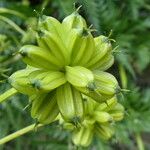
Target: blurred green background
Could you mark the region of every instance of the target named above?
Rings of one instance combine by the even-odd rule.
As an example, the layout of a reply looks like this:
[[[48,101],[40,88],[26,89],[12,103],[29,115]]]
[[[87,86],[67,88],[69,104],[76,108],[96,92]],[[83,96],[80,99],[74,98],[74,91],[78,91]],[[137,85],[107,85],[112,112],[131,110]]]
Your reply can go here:
[[[111,30],[113,31],[111,38],[117,40],[113,44],[113,46],[118,48],[114,53],[116,60],[114,65],[108,71],[115,75],[119,81],[122,88],[126,88],[131,91],[127,93],[123,93],[125,96],[120,98],[120,102],[125,106],[126,110],[125,119],[121,122],[116,124],[116,134],[109,142],[101,141],[95,138],[89,148],[78,148],[78,149],[95,150],[150,150],[150,1],[148,0],[17,0],[0,0],[0,94],[10,88],[10,86],[7,82],[7,77],[17,70],[24,68],[25,66],[16,53],[22,45],[27,44],[35,43],[35,33],[39,13],[45,8],[43,12],[45,14],[56,18],[61,21],[65,16],[70,14],[74,11],[73,3],[76,3],[77,6],[82,5],[80,12],[86,19],[89,26],[93,23],[93,28],[97,29],[96,35],[102,34],[108,36]],[[70,134],[62,129],[62,128],[55,123],[42,128],[37,131],[29,133],[2,146],[0,146],[0,150],[75,150],[77,148],[71,143]],[[23,111],[23,109],[28,103],[28,98],[22,94],[11,97],[9,101],[5,102],[0,105],[0,138],[1,138],[15,131],[35,122],[30,116],[30,107]]]

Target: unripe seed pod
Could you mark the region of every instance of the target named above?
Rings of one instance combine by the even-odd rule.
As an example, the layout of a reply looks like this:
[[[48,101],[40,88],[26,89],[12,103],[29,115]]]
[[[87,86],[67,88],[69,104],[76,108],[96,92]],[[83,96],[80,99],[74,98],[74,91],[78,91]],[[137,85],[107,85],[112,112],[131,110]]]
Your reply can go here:
[[[93,115],[94,119],[98,122],[100,123],[104,123],[109,122],[113,120],[112,116],[108,113],[103,111],[95,111]]]
[[[107,54],[109,55],[105,55],[98,63],[91,67],[91,69],[96,70],[96,69],[99,70],[104,71],[110,68],[114,63],[114,56],[111,54]]]
[[[124,117],[124,112],[113,112],[115,113],[111,113],[111,115],[113,118],[113,120],[117,121],[121,121]]]
[[[103,103],[99,104],[96,108],[97,111],[108,111],[116,106],[117,102],[117,97],[115,96],[113,97],[110,99],[109,99]]]
[[[38,28],[39,26],[39,31],[45,31],[45,30],[51,33],[56,34],[60,34],[60,36],[63,31],[62,25],[61,24],[58,20],[52,17],[43,15],[43,17],[42,15],[39,19],[39,21]]]
[[[36,70],[35,68],[33,69],[24,69],[16,72],[11,75],[8,80],[9,80],[9,82],[15,89],[21,93],[29,95],[31,95],[38,92],[32,85],[29,79],[28,80],[28,75],[32,72]]]
[[[54,57],[49,53],[43,49],[37,46],[30,45],[26,45],[24,46],[19,50],[21,51],[19,51],[23,58],[23,61],[29,65],[37,68],[42,68],[48,70],[46,69],[55,70],[59,70],[57,69],[61,68],[60,63],[59,65],[56,61],[56,58]]]
[[[68,49],[70,53],[71,60],[70,65],[73,66],[83,66],[90,60],[92,55],[94,52],[95,48],[94,39],[92,35],[89,30],[90,29],[83,28],[79,28],[81,29],[72,29],[69,33],[69,35],[68,40],[66,40],[68,47]]]
[[[65,78],[65,77],[64,73],[57,71],[48,71],[42,70],[38,70],[36,71],[35,71],[31,73],[30,73],[28,78],[30,79],[31,83],[35,83],[35,84],[39,83],[40,85],[39,90],[42,90],[44,92],[48,92],[62,85],[68,81]]]
[[[81,95],[81,93],[74,88],[70,83],[67,83],[63,85],[58,88],[57,89],[56,93],[57,97],[57,101],[60,111],[61,114],[65,121],[71,122],[75,124],[78,124],[83,119],[84,115],[84,108],[83,101]]]
[[[96,125],[95,127],[95,131],[98,136],[104,140],[107,140],[111,138],[114,133],[114,129],[110,126],[108,125]]]
[[[102,94],[100,93],[95,85],[95,83],[93,87],[93,82],[91,87],[91,85],[88,87],[78,87],[76,86],[74,87],[82,93],[90,97],[96,101],[99,102],[104,102],[109,99],[113,97],[115,95],[110,95]]]
[[[57,61],[64,65],[64,66],[69,64],[70,59],[69,55],[70,55],[68,51],[68,45],[66,45],[66,34],[67,34],[64,28],[60,22],[56,19],[52,17],[42,16],[39,22],[39,30],[43,32],[44,32],[45,35],[42,38],[44,42],[46,45],[44,44],[47,48],[48,45],[49,50],[52,51],[52,55],[53,53],[57,60]],[[43,45],[39,40],[38,43]]]
[[[56,58],[58,63],[60,63],[59,65],[61,66],[61,64],[64,66],[68,65],[70,60],[70,54],[68,49],[65,43],[59,35],[57,34],[52,33],[47,31],[43,31],[43,36],[40,38],[46,43],[46,47],[47,46],[50,53]]]
[[[32,117],[36,119],[37,119],[37,121],[43,124],[48,124],[54,121],[56,118],[59,112],[59,110],[57,104],[56,98],[55,91],[53,91],[47,94],[42,94],[36,95],[35,100],[33,100],[31,112]]]
[[[69,30],[73,28],[81,28],[85,27],[86,29],[87,25],[85,19],[80,15],[79,14],[76,10],[75,12],[74,12],[70,15],[65,18],[64,19],[62,23],[63,26],[64,24],[64,28],[65,26],[67,30]]]
[[[96,101],[91,98],[87,96],[83,95],[84,101],[85,111],[86,115],[93,115],[94,112],[97,105],[97,103],[95,102]]]
[[[89,146],[90,142],[91,143],[93,136],[93,129],[92,128],[88,128],[82,127],[78,130],[73,132],[72,139],[74,144],[80,146],[86,147]]]
[[[94,78],[93,73],[89,70],[83,67],[79,66],[72,67],[68,66],[66,66],[66,78],[68,81],[69,82],[73,85],[79,87],[86,87],[88,88],[93,82],[94,84]]]
[[[101,93],[100,94],[112,95],[116,94],[116,91],[118,87],[118,83],[115,77],[109,73],[97,70],[93,72],[95,80],[96,88],[97,86],[97,91]]]
[[[92,56],[92,58],[89,63],[86,64],[86,67],[89,68],[93,68],[95,69],[100,67],[102,63],[107,57],[107,55],[111,55],[112,47],[110,42],[108,38],[109,37],[106,37],[102,35],[101,36],[94,38],[95,48],[95,50]]]
[[[119,121],[123,119],[124,115],[124,111],[125,111],[123,106],[119,103],[118,102],[115,106],[110,108],[109,111],[110,115],[112,116],[115,121]]]

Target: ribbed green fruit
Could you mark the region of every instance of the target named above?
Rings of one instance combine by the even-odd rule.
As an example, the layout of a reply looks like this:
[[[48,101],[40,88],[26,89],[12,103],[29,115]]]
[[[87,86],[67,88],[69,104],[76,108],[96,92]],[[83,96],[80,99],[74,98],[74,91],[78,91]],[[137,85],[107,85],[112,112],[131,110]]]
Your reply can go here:
[[[62,24],[66,29],[66,30],[70,30],[74,28],[78,29],[79,28],[85,27],[86,29],[87,25],[85,19],[80,15],[79,14],[76,10],[75,12],[74,12],[68,16],[63,19]]]
[[[68,82],[75,86],[80,87],[87,87],[87,88],[91,86],[89,85],[92,85],[94,81],[94,78],[93,73],[89,70],[83,67],[79,66],[72,67],[68,66],[66,66],[66,78]]]
[[[83,101],[81,95],[82,94],[73,87],[73,86],[68,83],[67,83],[63,85],[58,88],[57,89],[56,96],[57,94],[57,102],[59,107],[60,113],[61,113],[63,118],[67,121],[69,122],[76,123],[81,122],[82,118],[83,120],[84,114],[84,110]]]

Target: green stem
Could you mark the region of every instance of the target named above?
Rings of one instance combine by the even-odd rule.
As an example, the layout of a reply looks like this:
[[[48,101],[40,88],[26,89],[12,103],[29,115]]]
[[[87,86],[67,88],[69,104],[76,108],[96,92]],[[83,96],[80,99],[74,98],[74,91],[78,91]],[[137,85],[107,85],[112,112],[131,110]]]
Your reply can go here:
[[[40,124],[36,126],[36,124],[31,124],[33,125],[30,125],[26,127],[11,134],[1,139],[0,140],[0,145],[4,144],[12,140],[17,138],[18,137],[23,135],[35,129],[35,125],[37,129],[38,128],[44,125]]]
[[[10,14],[15,15],[21,18],[26,19],[26,16],[23,14],[17,11],[5,8],[0,8],[0,13],[6,13]]]
[[[138,132],[136,135],[136,141],[138,149],[139,150],[145,150],[143,142],[140,134]]]
[[[21,56],[19,55],[15,55],[13,58],[13,56],[9,59],[0,64],[0,67],[3,67],[15,62],[21,59]]]
[[[10,97],[18,93],[18,91],[16,89],[12,88],[8,90],[4,93],[0,95],[0,103],[1,103]]]
[[[11,20],[6,17],[0,15],[0,20],[1,20],[7,23],[17,31],[21,34],[24,35],[25,33],[25,31],[21,29],[18,25]]]
[[[123,88],[126,89],[127,87],[127,81],[128,83],[126,72],[123,66],[121,65],[119,65],[119,71],[121,82]]]
[[[49,2],[49,0],[45,0],[42,5],[42,9],[47,7],[47,6]]]

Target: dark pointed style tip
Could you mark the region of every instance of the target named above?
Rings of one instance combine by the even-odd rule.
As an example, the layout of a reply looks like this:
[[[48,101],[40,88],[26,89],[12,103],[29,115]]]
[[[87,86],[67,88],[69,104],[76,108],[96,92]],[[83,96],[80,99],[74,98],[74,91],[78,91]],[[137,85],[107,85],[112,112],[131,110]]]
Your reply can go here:
[[[44,36],[46,34],[40,30],[38,31],[37,32],[37,33],[40,38]]]
[[[108,37],[103,37],[102,40],[102,42],[107,43],[111,42],[110,41]]]
[[[95,83],[94,82],[90,82],[92,83],[89,83],[88,88],[90,91],[95,91],[97,88]]]
[[[72,117],[71,123],[75,125],[77,128],[78,126],[79,125],[81,121],[80,117],[76,116],[73,118]]]
[[[26,57],[27,56],[27,52],[22,50],[20,52],[19,50],[19,54],[23,57]]]
[[[88,36],[89,34],[89,30],[85,28],[83,28],[82,31],[82,35],[84,36]]]
[[[35,12],[39,20],[42,21],[39,19],[44,19],[42,17],[46,15],[43,15],[43,13],[45,9],[46,8],[42,8],[42,10],[40,12],[34,9],[33,11]]]
[[[73,5],[75,12],[78,13],[82,6],[83,5],[79,5],[79,3],[75,2],[74,1]]]
[[[8,83],[11,84],[12,84],[13,81],[11,77],[10,76],[7,80]]]
[[[31,81],[31,83],[32,87],[38,89],[38,91],[41,87],[41,84],[39,80],[35,80]]]
[[[39,16],[39,20],[40,22],[44,22],[47,18],[47,16],[42,14],[42,15]]]

